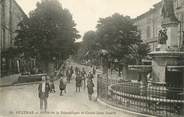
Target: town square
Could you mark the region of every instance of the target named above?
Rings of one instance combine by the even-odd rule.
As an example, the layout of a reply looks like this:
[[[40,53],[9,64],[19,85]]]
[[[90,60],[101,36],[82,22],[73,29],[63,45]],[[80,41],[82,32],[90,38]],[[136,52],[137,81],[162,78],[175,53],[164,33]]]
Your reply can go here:
[[[97,117],[184,117],[184,0],[84,0],[0,0],[0,53],[1,57],[0,84],[0,117]]]

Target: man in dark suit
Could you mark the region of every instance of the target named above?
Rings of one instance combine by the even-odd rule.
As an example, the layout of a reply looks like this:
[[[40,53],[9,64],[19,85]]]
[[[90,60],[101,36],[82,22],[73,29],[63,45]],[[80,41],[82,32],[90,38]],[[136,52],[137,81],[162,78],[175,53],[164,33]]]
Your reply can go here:
[[[47,106],[47,99],[49,95],[50,87],[48,82],[47,81],[46,76],[42,76],[42,83],[40,83],[38,89],[40,101],[40,110],[43,111],[43,107],[45,112],[46,112]]]

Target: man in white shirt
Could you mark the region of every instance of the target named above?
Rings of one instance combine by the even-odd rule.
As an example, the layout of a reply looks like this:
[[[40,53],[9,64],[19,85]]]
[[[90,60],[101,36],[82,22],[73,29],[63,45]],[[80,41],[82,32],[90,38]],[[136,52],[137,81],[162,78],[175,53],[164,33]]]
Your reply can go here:
[[[46,112],[47,106],[47,99],[49,95],[50,87],[48,82],[47,81],[46,76],[42,76],[42,83],[40,83],[38,89],[40,101],[40,107],[41,111],[43,111],[43,107],[45,112]]]

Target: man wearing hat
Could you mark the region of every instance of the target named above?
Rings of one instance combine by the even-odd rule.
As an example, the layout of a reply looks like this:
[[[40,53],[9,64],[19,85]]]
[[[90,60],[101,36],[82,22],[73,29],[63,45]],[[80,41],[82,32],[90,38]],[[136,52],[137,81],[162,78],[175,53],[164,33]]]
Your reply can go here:
[[[40,109],[41,111],[45,111],[46,113],[47,105],[47,99],[49,95],[50,87],[48,82],[47,81],[46,76],[42,76],[42,81],[39,85],[38,89],[40,101]]]

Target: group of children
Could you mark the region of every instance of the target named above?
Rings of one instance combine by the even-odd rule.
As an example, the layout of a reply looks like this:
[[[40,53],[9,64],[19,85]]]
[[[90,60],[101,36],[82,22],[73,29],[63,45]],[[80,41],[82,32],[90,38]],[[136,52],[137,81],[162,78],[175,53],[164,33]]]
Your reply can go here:
[[[69,66],[71,67],[66,68],[65,72],[65,76],[61,76],[59,88],[60,88],[60,94],[62,97],[63,93],[64,90],[66,94],[66,87],[67,83],[70,83],[71,81],[71,80],[75,79],[76,91],[76,92],[80,92],[82,86],[83,87],[85,91],[86,87],[87,85],[87,87],[89,99],[90,100],[92,99],[92,95],[94,92],[93,87],[94,89],[94,85],[93,80],[94,76],[96,73],[96,69],[94,68],[93,67],[92,72],[87,73],[85,69],[84,68],[80,69],[79,67],[75,67],[75,68],[74,70],[73,66]]]
[[[64,95],[63,94],[63,90],[66,94],[66,87],[68,82],[69,84],[71,80],[75,79],[76,87],[76,92],[80,92],[80,89],[83,85],[84,91],[87,85],[87,88],[89,100],[92,100],[92,95],[94,92],[94,84],[93,82],[94,76],[96,73],[96,69],[94,68],[92,69],[92,73],[91,70],[88,74],[84,68],[81,69],[77,67],[76,66],[74,71],[73,66],[72,66],[67,68],[63,67],[63,68],[59,73],[57,76],[60,78],[60,82],[59,86],[60,92],[60,96]],[[51,79],[47,76],[42,76],[42,82],[39,84],[38,89],[40,101],[40,107],[41,111],[42,111],[46,112],[47,106],[47,98],[49,97],[49,93],[53,93],[57,92],[55,90],[54,80],[52,79]],[[50,79],[50,83],[49,84],[49,79]]]

